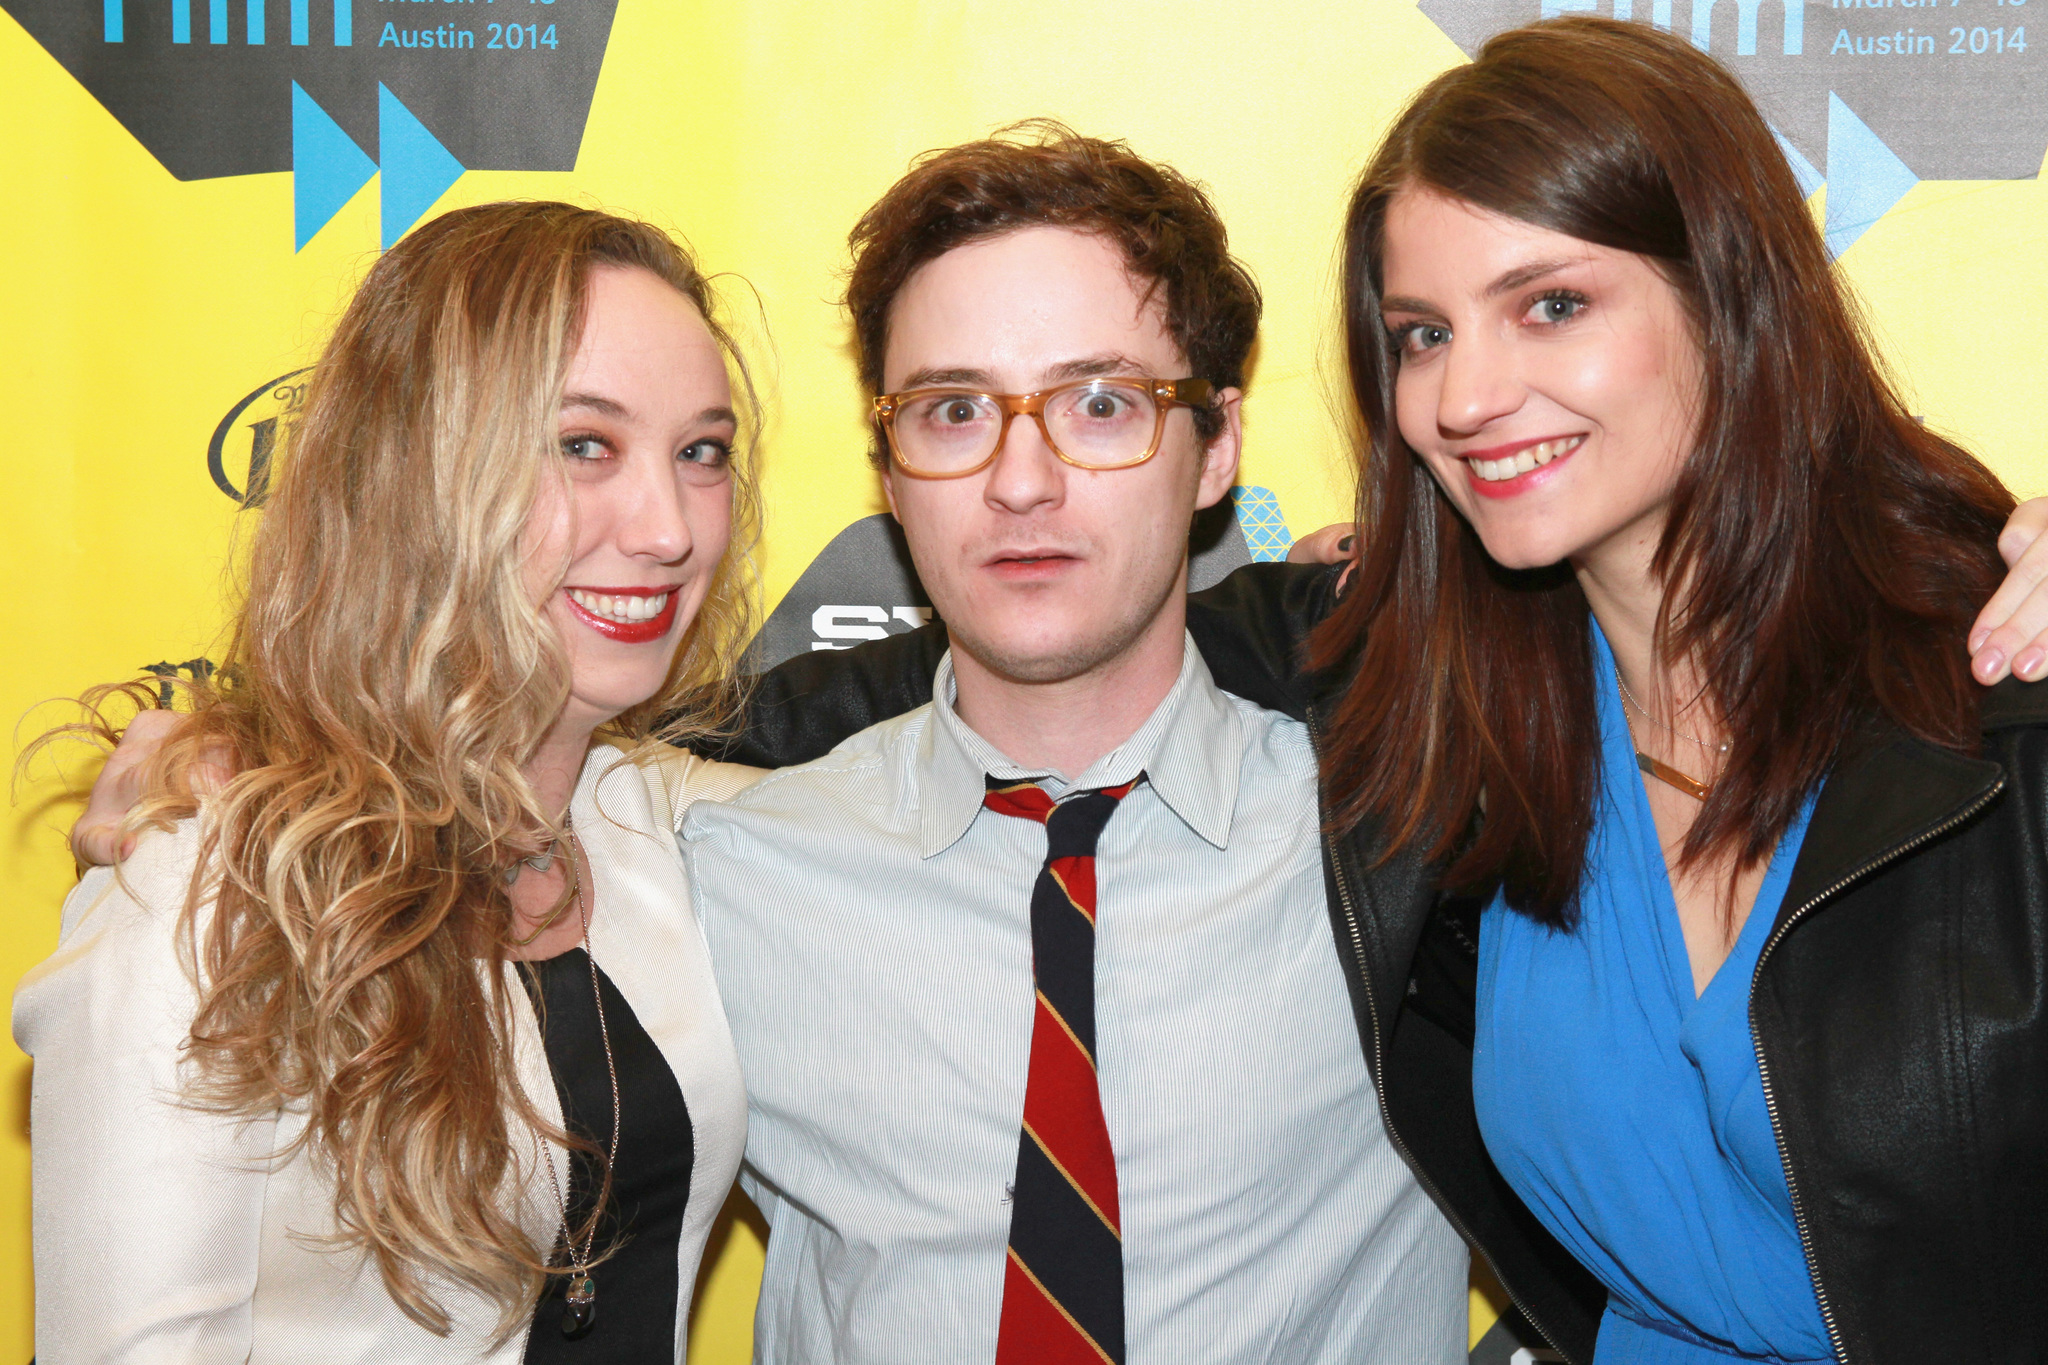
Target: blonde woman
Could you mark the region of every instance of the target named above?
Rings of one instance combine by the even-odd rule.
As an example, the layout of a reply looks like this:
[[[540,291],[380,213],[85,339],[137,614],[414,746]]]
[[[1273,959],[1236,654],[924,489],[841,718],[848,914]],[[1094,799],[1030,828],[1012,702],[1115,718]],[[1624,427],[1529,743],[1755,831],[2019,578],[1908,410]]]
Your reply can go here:
[[[719,721],[748,618],[728,540],[754,523],[731,375],[744,376],[702,276],[667,237],[645,225],[565,205],[531,203],[463,209],[421,228],[371,269],[316,368],[305,413],[252,543],[249,585],[220,678],[149,766],[129,857],[87,876],[65,904],[59,950],[24,979],[14,1002],[14,1036],[36,1058],[32,1104],[38,1355],[44,1361],[676,1361],[703,1239],[738,1165],[746,1122],[741,1080],[670,829],[670,791],[728,790],[747,776],[700,766],[652,783],[606,737],[656,749]],[[212,796],[194,789],[202,758],[237,774]]]

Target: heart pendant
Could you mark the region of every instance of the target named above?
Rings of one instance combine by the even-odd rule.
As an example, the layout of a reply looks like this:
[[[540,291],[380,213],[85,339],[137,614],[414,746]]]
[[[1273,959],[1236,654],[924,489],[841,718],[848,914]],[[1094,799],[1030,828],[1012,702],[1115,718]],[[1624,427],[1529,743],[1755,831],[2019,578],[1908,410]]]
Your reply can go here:
[[[561,1325],[564,1337],[575,1339],[588,1331],[594,1322],[595,1312],[595,1291],[593,1277],[586,1274],[572,1277],[567,1281],[564,1312]]]

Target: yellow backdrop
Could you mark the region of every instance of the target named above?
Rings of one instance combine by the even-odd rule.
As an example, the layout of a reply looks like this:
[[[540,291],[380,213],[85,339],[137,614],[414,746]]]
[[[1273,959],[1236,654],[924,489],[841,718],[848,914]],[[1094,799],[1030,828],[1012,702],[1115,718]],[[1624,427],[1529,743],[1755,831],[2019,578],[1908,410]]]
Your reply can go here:
[[[654,218],[752,288],[732,288],[771,411],[762,453],[768,522],[760,563],[771,606],[839,530],[882,507],[861,455],[865,437],[845,326],[835,304],[847,227],[919,151],[1044,113],[1176,164],[1209,184],[1270,305],[1250,391],[1244,482],[1272,490],[1296,532],[1343,516],[1350,498],[1334,372],[1334,242],[1348,183],[1405,95],[1463,55],[1437,22],[1401,0],[1312,0],[1284,5],[846,0],[759,5],[619,0],[573,171],[467,170],[432,202],[435,210],[505,197],[556,197]],[[55,716],[37,704],[151,666],[207,657],[221,620],[225,555],[238,507],[208,471],[208,440],[245,395],[252,421],[291,402],[262,386],[308,362],[339,305],[378,249],[392,158],[298,249],[291,170],[177,179],[39,39],[45,3],[0,0],[0,192],[11,207],[0,219],[0,397],[19,429],[6,445],[0,708],[23,741]],[[2048,461],[2032,400],[2048,389],[2048,202],[2039,179],[1945,181],[1923,171],[1841,255],[1916,408],[1981,454],[2023,495],[2048,488]],[[71,867],[61,843],[89,757],[43,764],[18,783],[2,835],[0,977],[9,984],[50,950]],[[0,1064],[0,1360],[31,1352],[26,1058],[6,1045]],[[707,1273],[692,1360],[743,1361],[760,1243],[742,1224]],[[504,0],[492,10],[354,0],[354,45],[369,49],[392,20],[480,29],[486,19],[596,24],[608,3]],[[232,43],[244,43],[244,0],[127,0],[128,45],[184,12],[196,45],[233,9]],[[286,44],[306,0],[269,0],[270,45]],[[239,486],[250,455],[246,424],[233,429],[224,473]],[[1818,54],[1837,38],[1824,8],[1807,25],[1806,46]],[[336,0],[317,0],[311,44],[323,44]],[[103,0],[64,0],[99,26]],[[1474,1341],[1496,1315],[1475,1295]],[[461,49],[406,59],[468,60]]]

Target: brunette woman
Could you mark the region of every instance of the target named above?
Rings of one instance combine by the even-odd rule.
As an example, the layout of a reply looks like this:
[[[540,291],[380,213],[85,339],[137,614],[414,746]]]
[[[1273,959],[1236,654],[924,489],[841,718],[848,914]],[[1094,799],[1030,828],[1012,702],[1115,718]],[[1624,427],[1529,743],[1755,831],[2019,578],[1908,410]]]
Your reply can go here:
[[[59,951],[25,978],[14,1001],[14,1036],[32,1056],[37,1345],[43,1361],[676,1361],[699,1255],[738,1164],[745,1126],[741,1080],[672,836],[670,795],[613,747],[700,732],[719,719],[748,616],[728,541],[753,523],[730,374],[741,374],[704,279],[671,240],[647,225],[560,204],[500,204],[454,212],[416,231],[372,267],[321,359],[259,527],[226,665],[151,765],[131,856],[86,878],[65,904]],[[237,774],[214,795],[194,791],[202,762]]]
[[[1732,76],[1684,40],[1643,25],[1574,18],[1503,34],[1417,95],[1364,175],[1346,223],[1346,303],[1351,384],[1370,437],[1361,492],[1362,552],[1349,588],[1317,638],[1318,662],[1346,679],[1323,752],[1332,808],[1385,871],[1419,855],[1451,891],[1480,899],[1475,1009],[1436,996],[1413,1003],[1471,1036],[1473,1097],[1488,1156],[1516,1197],[1607,1291],[1594,1360],[1619,1362],[2033,1360],[2048,1340],[2040,1235],[2048,1200],[2048,698],[2012,685],[1980,691],[1961,643],[2003,569],[1991,545],[2014,502],[1982,464],[1913,417],[1882,371],[1770,130]],[[1423,1163],[1443,1190],[1471,1189],[1478,1174]]]

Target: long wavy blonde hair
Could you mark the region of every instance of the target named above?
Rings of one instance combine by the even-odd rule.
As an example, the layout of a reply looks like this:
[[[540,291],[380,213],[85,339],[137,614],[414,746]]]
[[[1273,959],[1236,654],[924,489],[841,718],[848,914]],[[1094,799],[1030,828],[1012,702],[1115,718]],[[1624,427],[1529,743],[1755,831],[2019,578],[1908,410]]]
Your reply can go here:
[[[668,235],[639,222],[559,203],[502,203],[455,211],[418,229],[370,269],[313,372],[305,405],[249,548],[249,584],[219,673],[196,689],[195,717],[166,744],[132,822],[159,826],[198,810],[189,775],[196,762],[223,757],[237,774],[206,806],[201,855],[185,908],[186,939],[201,1000],[189,1036],[192,1102],[233,1114],[302,1106],[309,1121],[296,1146],[333,1173],[336,1241],[368,1251],[395,1301],[423,1327],[449,1330],[435,1284],[463,1285],[498,1301],[505,1333],[532,1309],[550,1258],[515,1222],[507,1194],[534,1173],[532,1132],[567,1139],[536,1112],[516,1080],[506,954],[511,911],[501,873],[553,827],[521,769],[567,700],[566,654],[524,576],[527,522],[543,480],[559,477],[557,414],[593,265],[646,269],[692,300],[721,342],[748,412],[753,389],[704,278]],[[732,716],[739,657],[754,622],[747,562],[759,506],[745,451],[735,463],[734,543],[679,651],[663,692],[615,721],[619,735],[647,744],[711,731]]]

